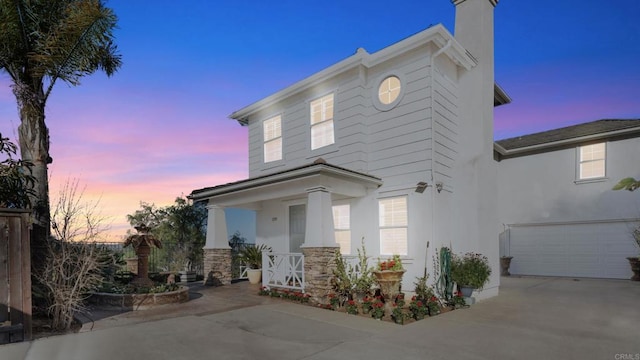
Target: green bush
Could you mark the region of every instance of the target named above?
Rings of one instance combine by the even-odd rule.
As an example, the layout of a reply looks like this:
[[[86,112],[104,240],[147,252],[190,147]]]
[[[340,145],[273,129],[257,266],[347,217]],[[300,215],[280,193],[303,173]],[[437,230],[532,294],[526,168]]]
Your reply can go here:
[[[483,287],[488,281],[492,271],[489,265],[487,257],[481,254],[468,252],[464,256],[454,255],[451,264],[451,275],[453,280],[460,286],[468,286],[477,289],[482,289]]]

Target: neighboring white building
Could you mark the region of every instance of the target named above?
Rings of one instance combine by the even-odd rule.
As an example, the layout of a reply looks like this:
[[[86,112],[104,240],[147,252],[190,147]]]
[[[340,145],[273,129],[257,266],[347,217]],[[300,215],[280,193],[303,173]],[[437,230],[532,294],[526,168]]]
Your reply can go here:
[[[455,0],[456,12],[455,37],[441,25],[436,25],[372,54],[360,48],[352,56],[268,97],[235,112],[230,117],[249,129],[249,179],[233,183],[193,191],[189,198],[208,202],[209,222],[205,252],[205,273],[212,271],[225,283],[230,282],[230,261],[224,209],[230,207],[256,210],[256,243],[270,245],[275,253],[305,253],[306,290],[318,298],[328,291],[331,271],[327,266],[337,248],[345,255],[355,255],[363,240],[369,255],[375,258],[400,254],[407,269],[404,278],[405,289],[412,290],[414,280],[428,268],[431,274],[435,250],[447,245],[457,253],[472,251],[487,255],[494,270],[491,280],[479,297],[497,295],[499,282],[498,260],[499,256],[498,235],[501,229],[497,215],[497,164],[493,159],[493,106],[509,102],[509,98],[494,84],[493,37],[493,12],[498,0]]]
[[[613,191],[612,187],[621,179],[630,176],[639,177],[638,156],[640,152],[640,120],[602,120],[499,141],[495,144],[495,156],[499,161],[498,198],[499,218],[505,227],[502,236],[501,255],[513,256],[510,272],[514,274],[612,278],[629,279],[632,273],[626,257],[638,255],[630,234],[640,215],[640,198],[626,191]]]

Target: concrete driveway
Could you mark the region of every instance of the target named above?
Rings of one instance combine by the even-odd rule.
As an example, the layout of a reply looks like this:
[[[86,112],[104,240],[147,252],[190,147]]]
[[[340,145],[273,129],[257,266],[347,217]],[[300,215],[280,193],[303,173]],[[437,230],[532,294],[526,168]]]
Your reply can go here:
[[[0,359],[58,359],[62,360],[123,359],[446,359],[640,359],[640,283],[620,280],[545,278],[515,278],[503,278],[499,296],[479,303],[468,309],[457,310],[404,326],[319,309],[253,295],[258,291],[245,283],[219,288],[198,289],[195,299],[184,305],[157,310],[122,314],[107,314],[80,333],[41,339],[31,342],[0,346]]]

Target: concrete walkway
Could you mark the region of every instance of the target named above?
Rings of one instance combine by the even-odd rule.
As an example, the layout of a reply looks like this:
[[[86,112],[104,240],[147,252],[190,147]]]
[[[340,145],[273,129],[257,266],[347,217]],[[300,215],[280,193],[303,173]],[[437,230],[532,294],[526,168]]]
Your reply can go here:
[[[86,323],[81,333],[40,339],[30,342],[0,346],[0,360],[25,359],[95,360],[110,359],[352,359],[640,359],[640,283],[620,280],[609,280],[545,278],[502,278],[500,295],[465,309],[457,310],[403,326],[329,311],[255,295],[258,289],[245,283],[217,288],[194,288],[194,299],[183,305],[123,314],[96,313],[97,321]]]

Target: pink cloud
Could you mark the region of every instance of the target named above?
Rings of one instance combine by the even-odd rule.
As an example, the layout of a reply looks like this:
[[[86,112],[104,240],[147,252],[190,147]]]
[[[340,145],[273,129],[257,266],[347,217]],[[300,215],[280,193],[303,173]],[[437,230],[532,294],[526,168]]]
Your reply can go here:
[[[500,139],[603,119],[620,118],[640,118],[640,113],[636,94],[640,93],[640,79],[637,74],[602,73],[596,69],[589,71],[590,67],[586,66],[578,71],[569,65],[559,65],[541,65],[523,69],[515,69],[503,86],[512,97],[513,103],[495,108],[495,138]]]
[[[84,176],[80,176],[80,189],[84,188],[83,201],[90,203],[98,203],[101,216],[105,219],[104,224],[109,224],[110,228],[106,235],[106,241],[120,241],[123,235],[131,228],[126,219],[126,214],[132,214],[139,209],[141,202],[152,203],[160,207],[172,204],[176,197],[188,195],[192,190],[203,187],[226,183],[242,179],[247,175],[241,172],[235,173],[203,174],[197,174],[190,176],[177,176],[161,178],[151,183],[139,182],[120,184],[102,181],[98,178],[93,178]],[[54,175],[50,182],[50,187],[52,207],[60,189],[68,179]]]

